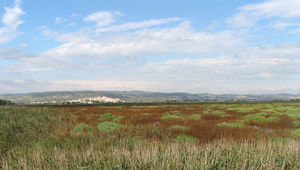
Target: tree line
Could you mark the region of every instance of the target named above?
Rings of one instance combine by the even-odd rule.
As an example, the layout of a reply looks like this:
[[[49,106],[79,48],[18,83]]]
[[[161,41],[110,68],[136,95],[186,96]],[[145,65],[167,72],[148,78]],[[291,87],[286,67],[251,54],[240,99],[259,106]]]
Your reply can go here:
[[[0,106],[3,105],[12,105],[14,104],[10,101],[2,100],[0,98]]]

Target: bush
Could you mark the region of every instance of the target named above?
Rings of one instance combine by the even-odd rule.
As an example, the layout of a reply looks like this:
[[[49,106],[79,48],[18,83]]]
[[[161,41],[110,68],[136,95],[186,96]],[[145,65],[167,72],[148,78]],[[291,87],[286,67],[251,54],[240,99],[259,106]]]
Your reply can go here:
[[[292,135],[296,137],[300,137],[300,128],[298,129],[297,129],[293,131],[292,130]]]
[[[109,113],[104,113],[106,114],[101,115],[99,119],[99,121],[111,121],[118,122],[124,117],[122,116],[114,116],[113,114]]]
[[[233,123],[221,122],[223,123],[218,123],[217,126],[222,127],[226,127],[237,128],[241,128],[245,126],[242,122],[231,122]]]
[[[13,103],[9,101],[3,100],[0,99],[0,106],[3,105],[12,105]]]
[[[300,121],[299,120],[295,120],[294,122],[293,120],[293,125],[296,127],[300,127]]]
[[[118,123],[112,122],[105,121],[107,122],[105,122],[99,123],[97,127],[99,131],[110,131],[117,130],[124,127],[125,126]]]
[[[266,118],[265,116],[269,115],[267,114],[269,113],[255,113],[257,114],[253,114],[244,116],[245,120],[243,121],[249,122],[260,123],[271,122],[275,122],[281,120],[278,118],[273,116]]]
[[[169,127],[166,129],[171,130],[186,130],[190,128],[191,127],[187,127],[179,125],[174,125]]]
[[[78,133],[80,133],[84,131],[84,130],[88,130],[93,128],[92,127],[85,123],[82,123],[78,125],[74,128],[73,132]]]
[[[163,116],[160,118],[165,120],[168,119],[184,119],[180,116],[176,115],[172,115],[168,114],[168,115]]]
[[[201,118],[201,115],[199,114],[195,114],[188,116],[187,119],[198,120],[202,119]]]
[[[196,138],[191,136],[183,135],[179,135],[174,139],[178,141],[189,142],[194,142],[198,139]]]

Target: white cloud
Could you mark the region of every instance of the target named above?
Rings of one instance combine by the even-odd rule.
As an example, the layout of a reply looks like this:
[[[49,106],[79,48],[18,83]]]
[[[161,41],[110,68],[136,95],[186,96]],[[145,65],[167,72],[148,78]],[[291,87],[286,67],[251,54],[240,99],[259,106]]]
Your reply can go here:
[[[282,45],[233,49],[228,51],[217,57],[210,57],[201,55],[192,58],[172,59],[165,61],[154,61],[144,64],[138,63],[132,66],[117,65],[115,62],[111,63],[103,63],[99,59],[99,63],[106,65],[103,67],[97,64],[93,69],[91,64],[85,62],[74,65],[75,58],[61,57],[48,56],[30,57],[22,58],[23,54],[16,55],[15,59],[22,61],[18,63],[6,66],[1,68],[1,72],[30,72],[35,71],[40,74],[43,71],[49,71],[58,75],[65,73],[57,70],[70,70],[75,74],[89,70],[85,75],[92,76],[96,80],[51,80],[34,82],[20,81],[24,84],[13,84],[8,87],[16,86],[29,91],[33,89],[41,91],[56,90],[84,90],[88,89],[93,90],[138,90],[174,92],[175,91],[200,92],[223,93],[241,93],[276,92],[289,92],[300,91],[300,73],[299,69],[300,61],[300,44],[282,44]],[[114,77],[111,75],[104,76],[100,73],[107,71],[115,71],[117,67],[120,71],[114,72]],[[2,56],[7,56],[7,52],[3,52]],[[89,61],[89,58],[84,59]]]
[[[239,57],[225,56],[210,58],[212,57],[205,57],[194,59],[185,59],[171,60],[163,62],[152,62],[147,64],[141,69],[136,72],[141,72],[144,77],[150,77],[149,79],[156,82],[168,82],[171,90],[176,91],[204,92],[219,93],[245,93],[249,92],[254,93],[258,93],[262,92],[266,93],[270,91],[285,92],[289,91],[291,89],[297,89],[300,93],[300,72],[299,70],[300,58],[282,58],[278,57],[266,58],[262,57],[257,52],[257,57]]]
[[[276,22],[271,24],[273,28],[274,28],[278,30],[284,30],[289,27],[297,25],[297,24],[289,22],[277,21],[279,22]]]
[[[21,47],[27,47],[29,45],[27,43],[23,43],[18,45]]]
[[[93,90],[125,90],[123,89],[134,90],[139,89],[149,91],[155,89],[152,87],[158,87],[158,84],[144,81],[130,80],[115,80],[111,79],[103,80],[34,80],[24,80],[2,81],[0,79],[0,93],[8,93],[6,92],[13,93],[35,92],[52,91],[61,91],[80,90],[84,90],[88,89]]]
[[[295,29],[289,30],[289,33],[293,34],[297,34],[300,33],[300,28]]]
[[[110,27],[99,28],[97,31],[98,32],[118,31],[125,31],[135,29],[150,27],[152,26],[164,24],[176,21],[179,21],[183,19],[176,17],[174,18],[156,19],[141,21],[143,22],[131,22],[119,25],[110,26]]]
[[[38,29],[42,34],[48,38],[53,38],[56,40],[54,41],[66,43],[67,42],[81,42],[83,43],[88,42],[91,40],[90,35],[94,32],[90,29],[81,29],[77,31],[72,33],[73,32],[67,33],[60,33],[52,30],[45,26],[43,26]]]
[[[69,26],[75,26],[77,24],[75,22],[71,22],[71,23],[66,24]]]
[[[65,22],[65,20],[64,19],[60,17],[56,17],[55,20],[55,24],[59,24]]]
[[[81,15],[77,13],[73,13],[69,16],[72,18],[81,16]]]
[[[11,48],[0,48],[0,59],[13,60],[19,60],[23,58],[31,58],[35,56],[24,52],[23,51]]]
[[[117,11],[118,12],[101,11],[97,12],[91,14],[87,16],[83,19],[86,22],[95,22],[97,27],[107,26],[108,25],[109,25],[116,21],[115,20],[116,16],[121,15],[121,13]]]
[[[149,56],[162,55],[170,53],[186,53],[190,54],[211,53],[219,52],[226,49],[243,45],[243,38],[237,32],[225,31],[215,33],[199,32],[192,29],[189,22],[182,22],[175,26],[171,27],[152,29],[146,29],[128,33],[117,34],[107,37],[98,37],[80,36],[80,34],[57,34],[47,30],[43,33],[45,34],[54,36],[57,40],[64,39],[65,43],[53,49],[51,49],[43,53],[43,55],[50,56],[55,56],[59,58],[66,57],[72,58],[85,57],[94,57],[101,58],[106,57],[121,56],[128,57]],[[93,35],[92,31],[89,35]]]
[[[254,25],[255,22],[262,19],[274,17],[283,18],[295,18],[300,17],[300,9],[299,11],[300,1],[298,0],[267,0],[260,3],[246,5],[239,8],[239,13],[232,17],[228,18],[227,23],[232,26],[237,27],[248,27]]]
[[[24,23],[24,22],[21,18],[21,16],[25,15],[25,12],[20,8],[21,0],[16,0],[14,6],[12,7],[5,7],[5,12],[1,20],[4,26],[2,27],[0,27],[0,43],[3,43],[8,42],[15,38],[19,33],[17,30],[17,29],[19,26],[20,25]]]

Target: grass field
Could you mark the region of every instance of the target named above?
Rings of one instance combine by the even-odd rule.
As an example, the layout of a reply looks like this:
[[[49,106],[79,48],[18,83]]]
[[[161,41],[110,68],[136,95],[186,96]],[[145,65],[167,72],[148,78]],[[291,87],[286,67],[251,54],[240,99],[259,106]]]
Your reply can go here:
[[[300,169],[300,103],[275,103],[198,104],[127,106],[78,106],[32,107],[10,106],[0,107],[0,169]]]

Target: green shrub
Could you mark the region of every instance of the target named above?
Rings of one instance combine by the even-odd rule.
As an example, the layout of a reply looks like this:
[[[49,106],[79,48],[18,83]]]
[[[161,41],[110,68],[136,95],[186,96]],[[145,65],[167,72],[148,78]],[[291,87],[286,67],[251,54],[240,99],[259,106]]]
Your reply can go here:
[[[169,111],[168,113],[170,114],[179,116],[183,114],[183,113],[177,110],[173,110],[175,111]]]
[[[171,130],[186,130],[190,128],[191,127],[187,127],[179,125],[174,125],[169,127],[166,129]]]
[[[169,119],[184,119],[180,116],[176,115],[172,115],[168,114],[169,115],[165,115],[160,118],[165,120]]]
[[[268,117],[264,117],[268,115],[268,113],[255,113],[257,114],[253,114],[244,116],[245,120],[243,121],[250,122],[260,123],[269,122],[275,122],[281,120],[277,117],[273,116],[266,118]]]
[[[226,112],[219,110],[216,110],[212,111],[212,115],[213,114],[221,116],[226,114]]]
[[[221,122],[223,123],[218,123],[217,126],[222,127],[230,127],[235,128],[236,127],[241,128],[245,126],[242,122],[230,122],[232,123],[225,122]]]
[[[110,113],[106,113],[102,115],[101,115],[99,119],[99,121],[111,121],[118,122],[123,118],[125,117],[123,116],[114,116],[114,115]]]
[[[80,133],[84,131],[84,130],[88,130],[92,129],[92,127],[85,123],[80,123],[82,124],[78,124],[73,130],[73,132],[78,133]]]
[[[300,128],[292,131],[292,135],[296,137],[300,137]]]
[[[209,114],[213,114],[221,116],[226,114],[227,113],[221,110],[213,110],[207,109],[209,110],[205,110],[204,113],[204,114],[208,115]]]
[[[117,130],[124,127],[125,126],[118,123],[112,122],[105,121],[107,122],[103,122],[99,123],[97,127],[99,131],[108,131]]]
[[[294,122],[293,120],[293,125],[296,127],[300,127],[300,121],[299,120],[295,120]]]
[[[300,117],[300,108],[296,107],[298,108],[290,107],[286,107],[286,112],[284,114],[293,119],[299,119]]]
[[[209,108],[208,110],[206,110],[202,113],[206,115],[207,115],[211,113],[211,110]]]
[[[237,112],[244,113],[248,113],[254,110],[254,108],[246,107],[230,107],[232,108],[227,108],[227,110],[236,111]]]
[[[201,115],[199,114],[195,114],[188,116],[187,119],[198,120],[202,119],[201,118]]]
[[[179,135],[175,137],[176,142],[177,141],[190,142],[194,142],[198,139],[196,138],[191,136],[185,135]]]

